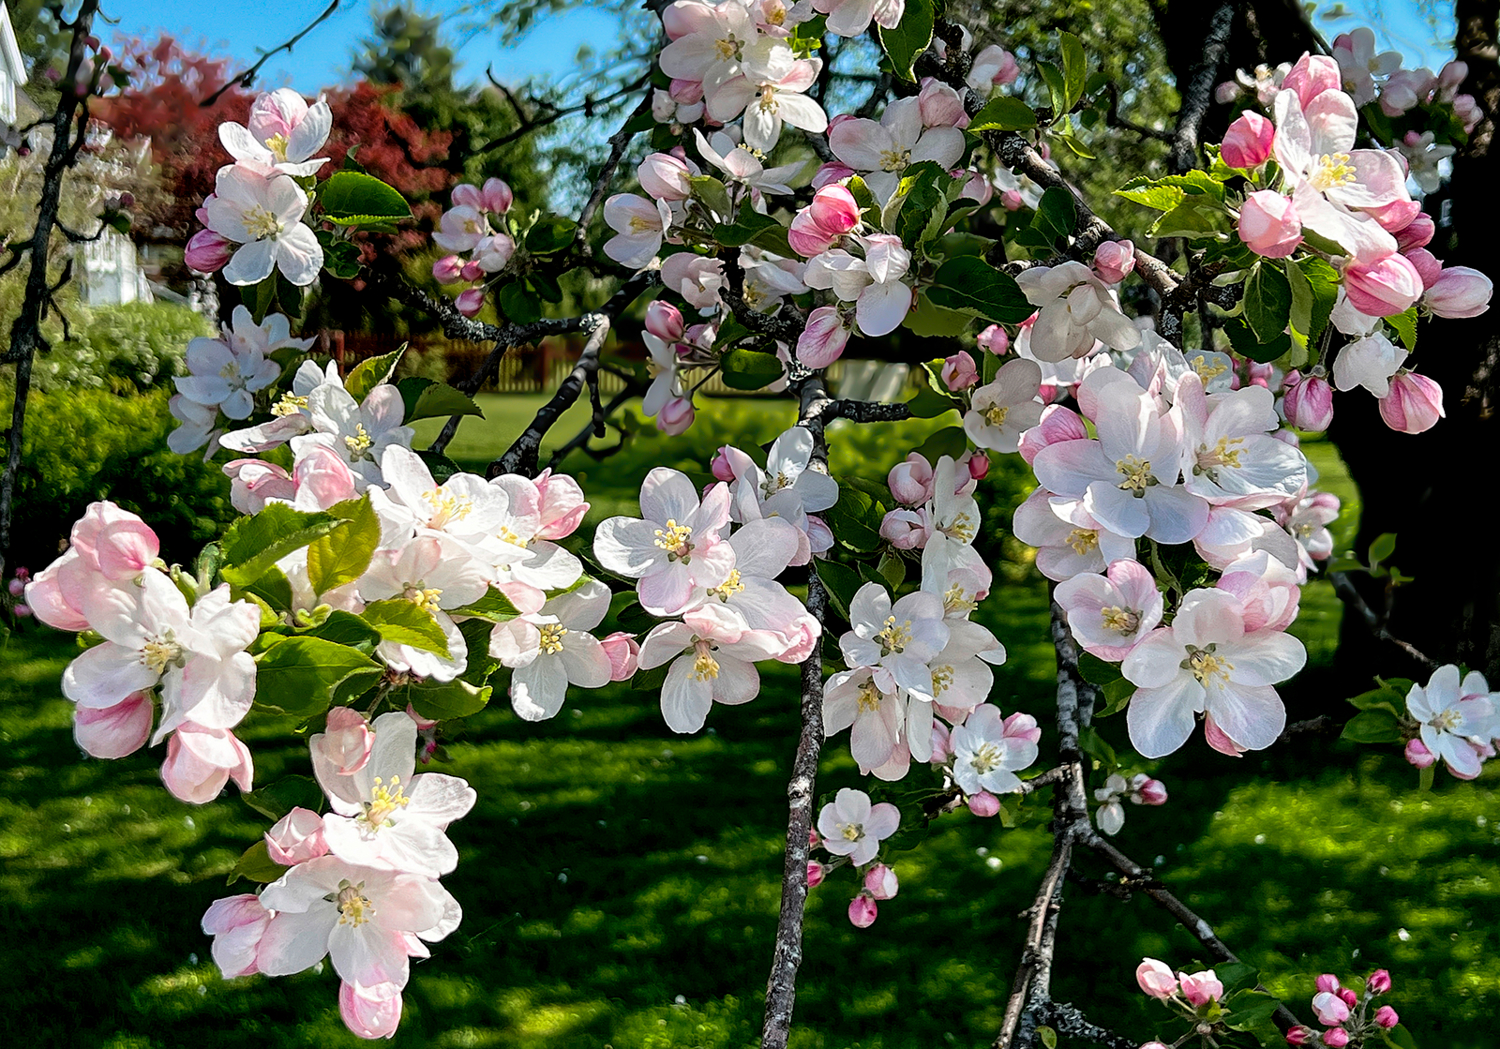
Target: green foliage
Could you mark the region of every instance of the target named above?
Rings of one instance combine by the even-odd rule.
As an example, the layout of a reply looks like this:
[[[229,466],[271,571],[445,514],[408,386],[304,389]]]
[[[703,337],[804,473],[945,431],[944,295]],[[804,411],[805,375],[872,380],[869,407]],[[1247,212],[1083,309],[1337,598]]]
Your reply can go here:
[[[256,514],[238,519],[226,532],[221,543],[222,559],[219,572],[226,581],[238,586],[253,584],[275,566],[276,561],[345,525],[337,516],[322,512],[307,513],[295,510],[285,503],[272,502]]]
[[[346,691],[352,685],[361,686],[360,691],[374,684],[382,672],[382,666],[363,653],[353,648],[312,636],[287,637],[257,657],[256,706],[269,707],[303,719],[314,717],[326,710],[336,695],[358,695],[356,691]]]
[[[943,263],[933,277],[934,285],[927,293],[934,304],[944,308],[972,312],[994,323],[1017,324],[1026,319],[1034,310],[1013,278],[974,256],[958,256]]]
[[[171,377],[186,373],[184,361],[187,343],[193,338],[215,334],[210,321],[192,310],[170,303],[136,303],[115,306],[77,307],[72,314],[74,340],[54,339],[51,350],[38,356],[33,367],[33,389],[46,393],[67,389],[102,389],[124,394],[160,387],[171,388]]]
[[[772,354],[736,347],[725,354],[722,360],[722,377],[726,385],[734,389],[751,391],[763,388],[783,376],[784,368],[779,359]]]
[[[891,62],[893,72],[902,79],[914,82],[916,78],[913,69],[915,61],[928,47],[932,40],[935,16],[934,0],[907,0],[900,22],[895,29],[878,28],[878,34],[882,48]]]

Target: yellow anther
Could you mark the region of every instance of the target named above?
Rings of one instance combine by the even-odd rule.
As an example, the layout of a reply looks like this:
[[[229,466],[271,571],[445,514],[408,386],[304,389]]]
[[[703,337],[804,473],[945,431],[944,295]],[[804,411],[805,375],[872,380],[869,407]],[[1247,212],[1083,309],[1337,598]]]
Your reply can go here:
[[[719,677],[720,665],[713,657],[708,643],[701,641],[697,643],[693,671],[695,679],[699,681],[706,681]]]
[[[1065,539],[1065,543],[1074,549],[1076,554],[1083,555],[1098,547],[1098,533],[1094,530],[1079,528],[1074,528]]]
[[[668,519],[665,529],[656,529],[654,543],[659,548],[668,552],[668,561],[680,560],[688,561],[693,546],[689,542],[692,536],[692,528],[682,525],[678,525],[674,519]]]
[[[955,676],[955,668],[950,664],[932,668],[933,696],[939,696],[950,688]]]
[[[367,804],[363,818],[372,829],[386,825],[391,815],[409,804],[411,799],[406,796],[399,775],[391,778],[389,785],[385,785],[380,777],[374,778],[371,794],[372,801]]]
[[[343,439],[353,458],[357,459],[369,457],[369,451],[373,445],[373,441],[362,422],[356,424],[354,436],[345,436]]]
[[[1117,606],[1111,606],[1100,609],[1104,628],[1125,635],[1131,634],[1138,628],[1140,621],[1139,613]]]
[[[776,493],[792,485],[793,481],[785,472],[779,471],[774,477],[768,476],[762,486],[764,493],[768,496]]]
[[[288,139],[283,134],[277,133],[264,141],[264,145],[268,148],[278,162],[287,162]]]
[[[905,620],[898,624],[896,618],[892,615],[887,617],[882,630],[875,634],[874,639],[882,645],[882,655],[902,652],[907,645],[912,642],[912,634],[910,628],[910,620]]]
[[[844,840],[852,842],[857,841],[863,836],[862,824],[845,823],[839,825],[839,831],[840,835]]]
[[[971,755],[970,763],[978,774],[984,775],[997,769],[1003,762],[1004,754],[1001,748],[993,742],[985,742]]]
[[[174,641],[173,634],[169,631],[160,638],[152,638],[147,640],[141,648],[141,662],[156,674],[162,674],[170,666],[179,664],[182,658],[182,647]]]
[[[856,699],[859,714],[869,714],[878,710],[881,700],[881,694],[872,681],[868,681],[859,687]]]
[[[308,398],[304,396],[299,396],[287,391],[271,408],[272,415],[278,417],[286,417],[297,413],[308,406]]]
[[[730,597],[743,591],[745,587],[741,580],[741,575],[738,569],[733,569],[722,585],[707,590],[710,597],[716,597],[726,603]]]
[[[511,545],[522,547],[529,547],[531,540],[521,538],[518,534],[508,527],[503,526],[497,531],[497,536],[501,541]]]
[[[354,886],[343,880],[335,899],[340,913],[339,924],[348,924],[357,927],[369,921],[374,912],[372,902],[362,894],[363,883]]]
[[[1200,446],[1196,459],[1199,472],[1212,474],[1220,466],[1238,469],[1242,467],[1239,458],[1243,451],[1242,447],[1245,438],[1230,438],[1222,435],[1211,449],[1206,445]]]
[[[1138,496],[1143,494],[1146,488],[1156,483],[1156,479],[1151,475],[1151,464],[1149,460],[1143,460],[1131,453],[1116,462],[1117,471],[1125,478],[1118,486],[1122,490],[1130,491]]]
[[[977,530],[973,520],[967,512],[960,512],[946,528],[942,529],[949,536],[962,542],[971,542]]]
[[[283,229],[280,219],[273,213],[258,205],[252,205],[243,212],[241,217],[242,223],[253,241],[276,237]]]
[[[944,607],[946,616],[950,616],[956,613],[966,615],[978,608],[978,602],[971,599],[968,594],[961,585],[955,584],[944,593]]]
[[[740,58],[741,43],[732,35],[715,41],[715,50],[720,59],[726,61]]]
[[[908,148],[904,150],[889,150],[881,152],[881,170],[892,172],[904,171],[909,165],[911,152]]]
[[[558,623],[550,623],[541,625],[539,631],[540,635],[539,648],[542,653],[550,655],[560,653],[564,647],[561,639],[568,633],[567,629]]]
[[[1202,380],[1205,385],[1215,378],[1229,370],[1229,365],[1221,362],[1210,363],[1204,354],[1198,354],[1190,363],[1191,367]]]
[[[630,230],[632,234],[641,234],[649,231],[661,229],[659,221],[654,222],[637,215],[632,215],[629,220]]]
[[[447,492],[441,488],[434,488],[422,494],[421,499],[427,504],[431,512],[426,526],[435,530],[442,530],[448,523],[465,519],[473,511],[473,501],[467,497]]]
[[[1350,153],[1340,152],[1321,156],[1316,160],[1313,172],[1308,180],[1310,185],[1317,190],[1322,191],[1351,184],[1357,179],[1357,172],[1351,161]]]
[[[1008,415],[1009,407],[997,404],[995,404],[984,410],[982,414],[988,424],[995,427],[999,427],[1003,425]]]
[[[435,613],[440,609],[439,600],[443,591],[438,588],[428,588],[421,582],[405,584],[403,596],[407,599],[430,613]]]
[[[1214,646],[1210,645],[1201,650],[1188,645],[1188,658],[1181,662],[1182,668],[1190,670],[1197,681],[1205,687],[1214,684],[1222,688],[1229,678],[1229,672],[1235,668],[1226,658],[1213,653]]]

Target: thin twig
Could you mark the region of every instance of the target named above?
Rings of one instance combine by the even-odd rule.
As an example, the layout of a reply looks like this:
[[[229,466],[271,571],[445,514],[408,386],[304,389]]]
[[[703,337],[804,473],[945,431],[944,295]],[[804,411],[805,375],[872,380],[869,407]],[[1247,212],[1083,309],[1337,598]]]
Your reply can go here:
[[[1436,669],[1438,663],[1411,644],[1391,634],[1387,627],[1385,618],[1379,615],[1370,607],[1354,585],[1347,573],[1331,572],[1328,577],[1334,586],[1335,592],[1348,608],[1362,619],[1376,639],[1394,644],[1428,669]]]
[[[274,55],[282,51],[290,52],[297,43],[317,26],[332,16],[339,6],[341,0],[331,0],[329,6],[315,19],[289,40],[270,51],[264,53],[257,62],[243,72],[231,78],[217,90],[200,102],[200,107],[211,107],[223,94],[236,84],[249,88],[253,83],[255,76],[264,64]]]
[[[610,330],[611,320],[609,314],[593,313],[582,318],[582,327],[589,335],[576,366],[554,395],[537,413],[534,419],[504,454],[490,464],[486,476],[493,478],[502,474],[517,473],[530,477],[538,473],[538,461],[541,442],[551,427],[578,398],[591,372],[597,370],[600,352]]]
[[[575,250],[583,258],[592,259],[592,249],[587,240],[589,226],[603,200],[617,168],[635,132],[630,131],[630,125],[637,115],[650,109],[653,89],[650,85],[638,104],[624,119],[620,127],[609,139],[610,153],[595,178],[594,187],[589,199],[580,213],[574,239]]]

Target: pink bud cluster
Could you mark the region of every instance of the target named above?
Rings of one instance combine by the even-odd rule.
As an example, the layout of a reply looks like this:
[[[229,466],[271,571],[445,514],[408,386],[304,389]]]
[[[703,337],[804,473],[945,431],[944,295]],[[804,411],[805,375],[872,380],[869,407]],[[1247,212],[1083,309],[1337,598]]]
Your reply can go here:
[[[807,885],[812,888],[822,883],[830,872],[847,863],[860,870],[861,889],[850,902],[847,914],[855,928],[868,928],[878,917],[877,901],[893,899],[899,891],[899,882],[893,867],[875,861],[880,841],[894,833],[900,823],[899,810],[888,802],[871,805],[869,796],[862,791],[844,788],[820,812],[817,828],[809,831],[809,849],[824,849],[831,855],[828,861],[809,860]]]
[[[1360,1048],[1367,1045],[1389,1044],[1385,1034],[1399,1024],[1399,1016],[1392,1006],[1384,1005],[1372,1009],[1373,999],[1389,992],[1393,986],[1389,971],[1381,969],[1370,974],[1363,982],[1362,992],[1343,986],[1335,974],[1323,974],[1316,979],[1316,992],[1311,1001],[1311,1008],[1323,1030],[1297,1025],[1287,1031],[1285,1038],[1289,1045],[1323,1047],[1330,1049]]]
[[[432,234],[433,243],[450,253],[433,262],[433,276],[443,285],[466,282],[472,285],[459,293],[455,304],[460,313],[469,317],[477,315],[484,305],[485,284],[492,276],[504,270],[516,250],[515,242],[506,230],[504,218],[513,204],[513,194],[507,183],[497,178],[489,178],[481,188],[468,183],[455,186],[451,196],[452,207],[441,216],[438,230]]]
[[[1225,993],[1224,986],[1212,969],[1189,974],[1179,971],[1175,973],[1168,965],[1156,959],[1144,958],[1136,972],[1137,983],[1144,993],[1163,1002],[1180,998],[1196,1009],[1222,999]]]

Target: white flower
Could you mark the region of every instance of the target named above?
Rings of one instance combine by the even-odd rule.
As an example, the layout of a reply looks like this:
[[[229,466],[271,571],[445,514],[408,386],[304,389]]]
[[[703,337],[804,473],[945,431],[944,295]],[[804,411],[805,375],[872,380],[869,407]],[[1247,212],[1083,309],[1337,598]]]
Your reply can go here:
[[[235,122],[220,124],[219,137],[228,152],[238,160],[255,162],[292,176],[313,176],[329,159],[312,157],[325,144],[332,125],[331,108],[322,98],[310,107],[300,94],[288,88],[282,88],[261,94],[252,105],[247,128]]]
[[[617,234],[602,247],[606,255],[621,265],[631,269],[642,269],[655,257],[672,222],[672,213],[666,202],[626,193],[613,195],[604,202],[604,220]]]
[[[880,841],[890,837],[899,828],[900,814],[896,806],[889,803],[872,804],[868,794],[857,789],[843,788],[837,793],[835,801],[823,806],[818,819],[818,829],[826,849],[834,855],[847,856],[855,867],[869,863],[878,853]]]
[[[187,343],[186,359],[189,375],[174,379],[176,387],[186,399],[207,408],[219,408],[227,418],[238,420],[248,418],[254,407],[254,394],[275,382],[281,371],[281,366],[269,358],[270,353],[280,348],[308,349],[314,341],[290,339],[288,319],[282,314],[268,314],[263,325],[255,325],[248,309],[238,305],[232,315],[232,326],[226,327],[220,338],[198,337]]]
[[[866,583],[850,602],[850,621],[853,629],[840,638],[840,649],[849,668],[871,667],[878,688],[886,693],[904,690],[914,697],[931,702],[933,698],[932,672],[927,664],[947,643],[950,629],[944,620],[942,600],[933,594],[921,591],[903,596],[893,604],[887,591],[877,583]]]
[[[1495,709],[1482,676],[1472,673],[1461,682],[1458,667],[1449,663],[1435,671],[1426,686],[1414,683],[1407,696],[1407,710],[1420,724],[1420,739],[1431,752],[1444,760],[1454,774],[1464,778],[1477,776],[1483,764],[1475,745],[1489,744],[1491,738],[1490,727]],[[1483,689],[1483,693],[1470,693],[1470,689]]]
[[[1401,367],[1408,355],[1408,351],[1397,346],[1382,334],[1374,334],[1346,345],[1340,350],[1333,367],[1334,385],[1339,391],[1347,391],[1361,385],[1378,398],[1385,398],[1390,393],[1390,380]]]
[[[669,728],[678,733],[694,732],[701,728],[713,703],[740,704],[751,701],[760,691],[760,678],[754,662],[775,657],[785,646],[779,636],[769,631],[749,629],[742,615],[717,603],[711,602],[683,613],[683,622],[666,622],[652,629],[641,643],[640,669],[652,669],[671,661],[661,695],[662,713]]]
[[[527,614],[495,626],[490,637],[489,652],[514,671],[510,691],[513,708],[524,720],[535,721],[550,718],[561,709],[569,684],[585,688],[599,688],[611,680],[611,664],[599,641],[590,633],[603,619],[610,602],[610,588],[596,580],[590,580],[573,590],[549,599],[539,613]]]
[[[383,480],[379,464],[386,448],[394,444],[409,448],[414,431],[402,423],[405,412],[404,402],[397,388],[390,384],[379,384],[358,404],[341,383],[325,383],[316,387],[307,396],[307,408],[312,426],[318,433],[292,438],[293,453],[298,459],[309,453],[305,450],[309,444],[323,445],[336,453],[346,462],[363,485],[378,484]]]
[[[841,121],[829,134],[830,150],[846,165],[864,173],[864,180],[874,195],[884,204],[894,193],[906,168],[921,161],[933,161],[945,169],[952,169],[963,155],[965,133],[953,127],[923,128],[919,98],[913,96],[889,103],[878,122],[863,118]]]
[[[700,155],[727,175],[730,181],[738,182],[750,188],[754,193],[789,194],[793,190],[786,183],[803,165],[795,164],[766,169],[762,162],[763,155],[747,144],[738,146],[731,137],[722,131],[715,131],[711,138],[705,138],[701,130],[693,129]]]
[[[816,80],[822,64],[820,59],[796,61],[786,74],[739,75],[710,91],[705,87],[708,116],[721,122],[732,120],[743,111],[743,132],[747,146],[765,153],[773,149],[779,140],[783,123],[819,135],[828,129],[828,118],[822,108],[804,93]]]
[[[1031,765],[1039,754],[1037,744],[1021,732],[1036,728],[1034,719],[1026,718],[1027,724],[1007,726],[998,707],[984,703],[972,712],[962,725],[955,727],[950,734],[950,743],[954,756],[954,780],[966,794],[974,794],[981,790],[997,793],[1019,792],[1021,783],[1015,772]]]
[[[1037,397],[1042,378],[1041,367],[1036,363],[1022,358],[1005,362],[992,382],[972,390],[970,411],[965,414],[963,424],[965,432],[977,447],[1008,453],[1017,451],[1021,433],[1040,423],[1043,406]]]
[[[269,276],[276,267],[293,285],[306,286],[314,282],[323,263],[323,251],[312,230],[301,221],[309,199],[289,175],[278,173],[268,176],[241,164],[224,166],[218,173],[214,195],[206,201],[207,228],[240,245],[223,270],[225,279],[238,286],[255,284]]]
[[[427,532],[404,544],[400,550],[377,550],[366,573],[358,581],[359,596],[367,602],[395,598],[406,599],[431,615],[444,635],[449,655],[390,641],[382,641],[376,651],[389,666],[441,681],[451,681],[466,669],[467,651],[465,640],[447,611],[476,602],[488,590],[487,568],[454,540],[441,533]]]
[[[1039,360],[1056,362],[1071,357],[1083,357],[1092,350],[1096,339],[1117,350],[1132,350],[1140,344],[1140,330],[1120,312],[1110,290],[1082,262],[1070,261],[1055,267],[1033,267],[1022,272],[1016,280],[1030,303],[1041,310],[1030,333],[1030,350]]]

